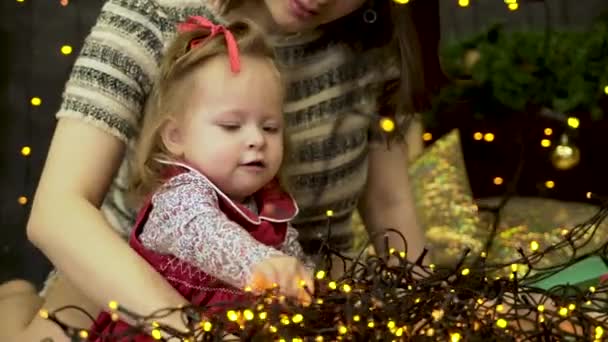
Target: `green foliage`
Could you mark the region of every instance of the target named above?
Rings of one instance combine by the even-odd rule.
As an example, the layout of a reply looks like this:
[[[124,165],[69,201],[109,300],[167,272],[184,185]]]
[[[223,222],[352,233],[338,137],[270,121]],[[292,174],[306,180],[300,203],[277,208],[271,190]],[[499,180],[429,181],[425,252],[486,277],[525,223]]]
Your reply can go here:
[[[601,101],[607,99],[604,89],[608,84],[608,18],[599,18],[588,31],[582,32],[565,31],[539,32],[507,32],[498,24],[482,34],[459,43],[448,46],[442,50],[442,63],[447,74],[454,80],[468,79],[465,81],[457,81],[446,87],[435,100],[431,114],[435,114],[455,103],[462,102],[468,103],[475,116],[483,118],[502,113],[526,112],[530,109],[546,107],[562,113],[582,112],[589,113],[595,119],[601,119],[603,115]],[[480,57],[473,65],[466,61],[465,55],[472,52]]]

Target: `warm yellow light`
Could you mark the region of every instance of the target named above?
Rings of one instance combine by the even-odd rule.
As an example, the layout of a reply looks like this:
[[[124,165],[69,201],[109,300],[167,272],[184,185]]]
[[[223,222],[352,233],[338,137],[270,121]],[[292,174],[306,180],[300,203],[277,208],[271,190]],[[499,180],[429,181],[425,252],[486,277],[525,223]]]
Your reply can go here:
[[[112,310],[118,310],[118,307],[119,305],[117,301],[111,301],[108,303],[108,307]]]
[[[151,334],[154,339],[159,340],[162,338],[162,335],[159,329],[153,329]]]
[[[460,7],[468,7],[470,3],[469,0],[459,0],[458,3]]]
[[[433,137],[431,133],[427,132],[425,133],[424,133],[422,137],[424,141],[428,141],[432,140]]]
[[[34,106],[39,106],[43,103],[42,102],[41,98],[37,97],[33,97],[32,99],[31,97],[30,103]]]
[[[303,321],[303,315],[299,314],[297,314],[292,317],[292,321],[295,323],[299,323]]]
[[[332,217],[334,214],[333,210],[327,210],[326,212],[326,216],[328,217]]]
[[[341,325],[338,329],[338,332],[341,334],[346,334],[348,330],[347,329],[345,326]]]
[[[394,131],[395,127],[395,125],[394,121],[390,118],[382,118],[380,121],[380,126],[382,130],[386,132],[390,132]]]
[[[603,335],[604,333],[604,330],[602,326],[597,326],[595,329],[595,337],[598,341]]]
[[[39,310],[39,316],[44,319],[48,319],[49,318],[49,314],[48,310],[44,309],[40,309],[42,310]]]
[[[478,141],[483,139],[483,134],[480,132],[475,132],[473,136],[474,140],[477,140]]]
[[[358,315],[354,315],[353,317],[353,321],[358,322],[360,321],[360,316]]]
[[[259,317],[261,320],[265,320],[267,317],[267,313],[265,312],[261,312],[259,313]]]
[[[323,270],[319,270],[316,274],[316,278],[320,280],[322,279],[326,276],[326,272]]]
[[[555,186],[555,182],[550,180],[549,180],[545,182],[545,186],[550,189],[554,188]]]
[[[20,196],[18,199],[18,203],[21,205],[26,205],[28,202],[28,198],[25,196]]]
[[[590,286],[592,287],[589,287],[589,292],[594,293],[596,292],[596,288],[594,286]]]
[[[533,252],[537,251],[540,247],[539,243],[536,241],[532,241],[530,244],[530,248]]]
[[[203,322],[202,321],[201,325],[204,331],[207,332],[211,331],[212,327],[212,323],[211,323],[207,321]]]
[[[328,285],[330,289],[335,290],[337,287],[336,283],[333,281],[331,281]]]
[[[63,45],[60,50],[62,54],[66,55],[70,55],[73,51],[73,48],[69,45]]]
[[[461,273],[464,276],[466,276],[470,274],[470,269],[466,268],[462,270]]]
[[[493,182],[495,185],[499,185],[503,184],[503,179],[500,177],[495,177],[493,181]]]
[[[451,342],[459,342],[461,339],[461,334],[456,332],[457,333],[454,333],[450,334],[450,338]]]
[[[498,304],[496,307],[496,311],[499,312],[505,311],[504,310],[504,305],[502,304]]]
[[[552,135],[553,131],[551,128],[545,128],[544,130],[544,134],[548,136]]]
[[[86,330],[82,330],[79,332],[79,336],[83,339],[87,339],[89,335],[87,331]]]
[[[571,127],[576,129],[577,128],[578,128],[580,124],[580,120],[578,118],[574,117],[569,117],[567,120],[567,124]]]
[[[254,319],[254,313],[250,310],[248,309],[243,312],[243,314],[245,319],[249,321]]]
[[[537,311],[540,312],[544,312],[545,308],[544,305],[541,304],[537,306]]]
[[[568,315],[568,308],[562,307],[561,307],[558,312],[560,316],[563,316],[564,317]]]
[[[238,314],[233,310],[229,310],[226,314],[228,319],[231,321],[237,321],[238,319]]]
[[[505,319],[501,318],[496,321],[496,324],[498,327],[503,329],[507,327],[507,321]]]
[[[541,146],[546,148],[551,146],[551,141],[548,139],[542,139],[541,142]]]
[[[21,154],[24,156],[29,156],[31,153],[31,147],[27,146],[23,146],[21,150]]]
[[[518,3],[512,3],[508,4],[508,6],[509,10],[514,11],[518,9],[519,7]]]
[[[488,142],[490,142],[494,141],[495,137],[496,136],[492,133],[486,133],[484,136],[484,140]]]
[[[604,89],[605,94],[608,94],[608,86],[605,86]]]
[[[395,0],[393,1],[399,4],[405,4],[409,3],[410,0]]]
[[[352,290],[350,285],[346,284],[345,283],[342,287],[343,292],[348,293]]]

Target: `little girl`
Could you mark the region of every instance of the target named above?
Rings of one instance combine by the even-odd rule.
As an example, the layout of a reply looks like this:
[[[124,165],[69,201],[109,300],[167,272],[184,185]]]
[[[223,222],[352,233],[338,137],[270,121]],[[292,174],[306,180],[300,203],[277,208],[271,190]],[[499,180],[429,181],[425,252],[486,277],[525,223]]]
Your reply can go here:
[[[251,286],[254,291],[276,284],[284,294],[306,301],[309,297],[299,282],[303,281],[312,289],[312,278],[309,267],[302,265],[304,254],[297,240],[297,232],[287,223],[297,214],[298,209],[292,197],[282,190],[277,179],[283,156],[283,84],[272,59],[272,52],[263,39],[249,24],[242,22],[225,27],[214,24],[202,17],[192,17],[178,28],[180,32],[164,57],[159,78],[148,100],[143,126],[135,153],[133,181],[136,198],[143,199],[143,204],[130,237],[130,245],[173,285],[191,304],[210,307],[208,314],[213,314],[213,304],[231,302],[245,298],[244,287]],[[102,313],[95,322],[93,335],[124,332],[129,326],[123,322],[113,322],[107,313]],[[143,336],[137,341],[149,339]]]

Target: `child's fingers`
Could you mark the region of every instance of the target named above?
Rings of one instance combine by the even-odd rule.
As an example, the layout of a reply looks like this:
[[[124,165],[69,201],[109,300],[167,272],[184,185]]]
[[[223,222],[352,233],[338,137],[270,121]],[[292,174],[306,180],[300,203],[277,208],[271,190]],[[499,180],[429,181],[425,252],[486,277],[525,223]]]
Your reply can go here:
[[[277,277],[274,268],[269,265],[264,265],[263,267],[259,267],[256,271],[252,276],[251,287],[253,291],[258,292],[262,292],[268,289],[273,287],[276,282]]]

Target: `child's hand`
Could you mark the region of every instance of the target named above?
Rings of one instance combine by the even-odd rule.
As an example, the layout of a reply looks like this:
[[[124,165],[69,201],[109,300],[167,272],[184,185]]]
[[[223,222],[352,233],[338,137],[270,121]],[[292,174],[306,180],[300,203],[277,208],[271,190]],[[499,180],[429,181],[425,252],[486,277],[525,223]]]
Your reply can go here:
[[[296,258],[289,256],[282,256],[278,257],[274,256],[262,261],[254,266],[252,280],[252,288],[257,291],[262,291],[266,289],[272,288],[275,284],[279,286],[279,291],[286,296],[295,298],[305,305],[310,304],[311,298],[308,292],[314,293],[314,283],[312,273]],[[301,285],[306,284],[308,291]]]

